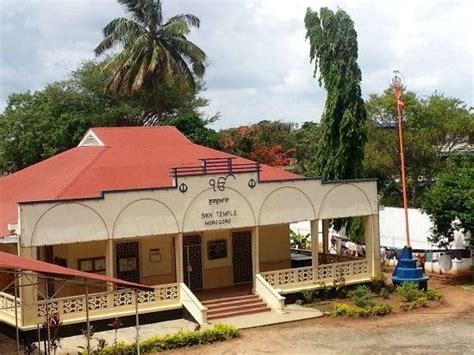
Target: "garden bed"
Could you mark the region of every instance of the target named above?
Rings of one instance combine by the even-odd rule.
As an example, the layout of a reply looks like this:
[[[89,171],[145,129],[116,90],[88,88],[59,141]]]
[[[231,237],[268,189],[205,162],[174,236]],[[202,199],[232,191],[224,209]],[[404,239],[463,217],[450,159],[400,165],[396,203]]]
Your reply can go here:
[[[305,303],[306,306],[316,308],[328,316],[345,316],[359,318],[364,318],[382,316],[386,316],[391,313],[415,312],[423,308],[435,308],[442,307],[445,303],[443,294],[437,290],[431,290],[426,293],[417,289],[416,285],[407,284],[396,290],[393,285],[383,284],[384,277],[381,276],[372,282],[362,286],[348,287],[345,291],[341,292],[341,287],[329,289],[323,292],[319,291],[312,295],[308,293],[300,296],[307,301],[314,297],[315,299]],[[368,291],[370,286],[372,292]]]

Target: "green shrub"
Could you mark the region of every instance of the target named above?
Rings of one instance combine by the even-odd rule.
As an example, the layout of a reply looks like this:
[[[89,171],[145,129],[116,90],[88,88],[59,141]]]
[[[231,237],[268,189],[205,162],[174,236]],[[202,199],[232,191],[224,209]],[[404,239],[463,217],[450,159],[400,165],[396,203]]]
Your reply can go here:
[[[349,296],[352,298],[358,298],[371,297],[372,295],[371,291],[367,286],[363,285],[359,285],[354,289],[349,292]]]
[[[372,298],[371,300],[372,295],[371,291],[367,286],[363,285],[359,286],[358,286],[353,290],[349,292],[350,297],[354,298],[354,303],[357,307],[364,308],[370,307],[373,303]]]
[[[103,349],[100,353],[101,354],[105,355],[126,354],[132,354],[136,353],[136,345],[134,344],[126,344],[122,342],[119,342],[114,345],[108,346]],[[81,354],[87,354],[87,351],[85,351]]]
[[[395,290],[400,294],[403,304],[399,306],[401,310],[406,311],[423,307],[429,307],[429,301],[440,301],[443,299],[443,295],[438,291],[434,290],[430,290],[425,292],[419,289],[416,283],[407,282],[409,283],[404,283]]]
[[[386,304],[375,304],[370,308],[370,312],[372,316],[383,316],[388,314],[391,313],[391,309],[390,305]]]
[[[301,292],[303,297],[307,303],[310,303],[317,299],[317,294],[315,290],[306,290]]]
[[[339,316],[343,316],[357,318],[362,318],[374,316],[381,316],[389,314],[391,311],[391,306],[384,304],[374,304],[368,308],[364,308],[343,303],[339,304],[336,304],[333,311],[332,315],[335,317]]]
[[[141,342],[140,344],[140,348],[143,353],[148,353],[159,352],[198,345],[207,344],[228,340],[240,336],[240,331],[236,328],[232,326],[223,324],[218,324],[213,327],[198,332],[186,331],[180,332],[176,334],[164,336],[155,336]],[[114,346],[109,346],[103,349],[99,354],[136,354],[136,344],[131,344],[119,343]]]
[[[423,297],[422,297],[413,301],[405,302],[400,305],[400,309],[403,311],[407,311],[423,307],[427,307],[429,306],[427,298]]]
[[[441,301],[444,297],[442,293],[436,290],[428,290],[425,294],[426,298],[430,301]]]
[[[370,315],[369,310],[357,306],[353,306],[348,304],[343,303],[341,304],[336,304],[334,308],[334,310],[332,314],[336,317],[338,316],[357,317],[367,317]]]
[[[344,275],[344,274],[341,269],[336,269],[336,276],[333,282],[333,286],[337,297],[342,298],[346,298],[348,291],[347,287],[346,286],[346,281]]]
[[[379,272],[374,276],[372,278],[372,288],[375,293],[380,293],[382,289],[385,285],[386,281],[386,277],[384,273],[383,272]]]
[[[390,296],[390,294],[387,288],[383,287],[380,292],[380,296],[384,299],[388,299]]]
[[[406,282],[396,288],[397,292],[399,293],[401,297],[403,302],[412,302],[420,298],[424,297],[424,293],[423,291],[419,289],[417,284],[413,282]]]

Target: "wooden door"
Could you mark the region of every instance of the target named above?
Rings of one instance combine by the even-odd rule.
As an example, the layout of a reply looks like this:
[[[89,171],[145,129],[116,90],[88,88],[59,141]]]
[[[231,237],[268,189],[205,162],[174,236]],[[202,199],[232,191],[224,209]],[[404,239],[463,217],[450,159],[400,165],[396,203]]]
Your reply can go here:
[[[116,262],[117,278],[127,281],[131,282],[140,283],[140,270],[139,247],[139,242],[132,242],[116,243]]]
[[[183,264],[184,282],[190,290],[199,290],[203,288],[202,267],[202,256],[201,235],[189,235],[187,236],[183,236]]]
[[[232,232],[232,246],[233,272],[234,284],[253,282],[252,252],[252,246],[251,231],[242,231],[240,232]]]

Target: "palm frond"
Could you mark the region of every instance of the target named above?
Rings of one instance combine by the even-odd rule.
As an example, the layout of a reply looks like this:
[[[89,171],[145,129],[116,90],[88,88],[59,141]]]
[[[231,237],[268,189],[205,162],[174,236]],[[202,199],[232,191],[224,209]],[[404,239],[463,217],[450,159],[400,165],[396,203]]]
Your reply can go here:
[[[188,24],[184,21],[174,21],[172,22],[167,23],[160,29],[160,33],[161,35],[170,36],[184,36],[190,33],[190,29]]]
[[[161,1],[157,0],[143,0],[141,5],[144,16],[144,20],[150,31],[156,31],[159,25],[161,25],[162,19],[162,14]]]
[[[146,23],[145,18],[145,16],[143,12],[143,8],[142,3],[145,1],[141,0],[118,0],[118,1],[121,5],[125,6],[127,12],[136,20],[144,24]]]
[[[145,52],[142,56],[137,63],[138,70],[133,74],[132,78],[133,80],[131,86],[131,92],[136,92],[140,90],[146,77],[148,68],[152,55],[152,54]]]
[[[170,43],[170,47],[175,51],[181,56],[185,58],[191,64],[193,68],[193,72],[197,77],[202,78],[205,72],[205,68],[206,54],[196,45],[192,42],[182,38],[174,38],[168,39]]]
[[[174,16],[168,20],[164,26],[165,26],[171,23],[179,21],[182,21],[193,27],[198,28],[200,27],[200,22],[199,18],[194,15],[190,14],[182,14]]]
[[[153,49],[147,71],[150,74],[154,73],[157,65],[162,57],[163,57],[162,54],[163,48],[160,46],[155,46]]]
[[[125,18],[116,18],[103,28],[103,32],[105,37],[94,50],[96,55],[100,55],[118,43],[125,43],[131,39],[131,38],[136,37],[145,32],[145,29],[138,23],[132,20]]]
[[[187,62],[174,50],[167,45],[165,45],[168,54],[172,59],[173,64],[175,65],[177,70],[175,74],[182,77],[187,83],[190,88],[194,89],[196,84],[195,83],[195,78],[193,73],[190,69]]]
[[[161,0],[118,0],[125,8],[131,18],[116,18],[103,28],[104,38],[95,49],[96,56],[101,54],[118,44],[122,46],[121,52],[110,60],[103,68],[112,74],[106,89],[128,95],[132,95],[144,87],[155,89],[162,85],[174,85],[180,89],[195,88],[196,84],[195,79],[204,76],[206,55],[199,47],[186,39],[191,27],[199,27],[200,21],[196,16],[189,14],[182,14],[172,17],[163,25]]]

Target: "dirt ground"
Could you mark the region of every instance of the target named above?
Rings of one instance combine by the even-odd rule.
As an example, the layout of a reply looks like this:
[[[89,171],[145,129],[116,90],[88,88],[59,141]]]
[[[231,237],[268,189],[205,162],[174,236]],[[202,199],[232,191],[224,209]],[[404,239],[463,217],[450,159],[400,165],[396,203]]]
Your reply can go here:
[[[397,353],[443,354],[447,353],[462,354],[474,354],[474,289],[464,290],[465,283],[433,275],[429,283],[429,287],[441,291],[445,296],[445,302],[409,312],[401,312],[396,306],[390,315],[374,319],[355,319],[326,317],[294,323],[290,323],[243,331],[241,338],[227,342],[172,352],[179,354],[260,354],[266,353],[277,354],[351,354],[355,353],[374,354]]]

